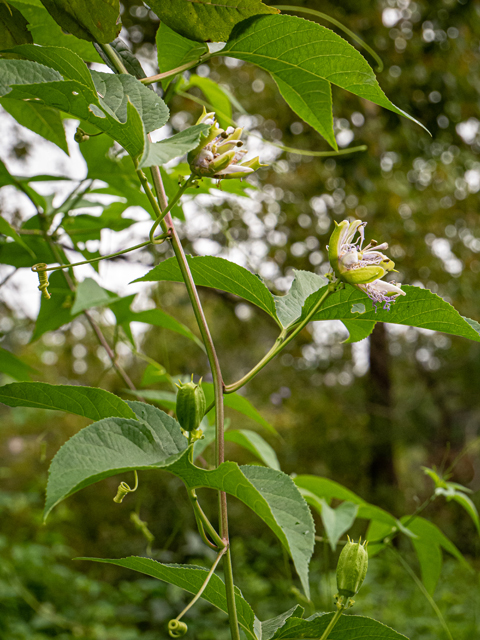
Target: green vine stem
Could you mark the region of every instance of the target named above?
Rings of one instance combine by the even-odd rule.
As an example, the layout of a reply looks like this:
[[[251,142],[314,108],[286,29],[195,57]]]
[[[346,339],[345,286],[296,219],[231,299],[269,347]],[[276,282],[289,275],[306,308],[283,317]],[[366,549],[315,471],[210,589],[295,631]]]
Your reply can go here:
[[[224,385],[220,365],[215,348],[196,287],[182,245],[175,228],[170,212],[166,213],[168,202],[163,185],[159,167],[154,165],[151,169],[152,178],[156,193],[157,207],[154,207],[158,216],[158,206],[161,218],[160,224],[164,232],[169,234],[173,249],[183,277],[194,313],[206,351],[212,373],[216,406],[215,424],[216,428],[216,440],[215,459],[216,467],[224,462],[224,414],[223,395]],[[225,492],[219,492],[219,513],[220,535],[226,546],[224,569],[227,603],[232,640],[240,640],[240,635],[235,600],[233,576],[229,544],[227,502]],[[127,73],[124,65],[110,45],[100,45],[119,73]],[[142,172],[138,170],[137,174],[144,185],[141,175]]]
[[[297,324],[293,331],[288,336],[286,328],[281,332],[275,343],[266,355],[248,373],[235,383],[225,386],[225,393],[232,393],[236,391],[247,383],[277,355],[298,335],[314,316],[329,295],[342,285],[338,281],[329,284],[325,292],[303,320]]]
[[[206,61],[211,56],[209,54],[191,62],[186,63],[174,69],[145,78],[139,79],[143,84],[148,85],[152,84],[166,78],[176,75],[193,67],[201,63]]]
[[[152,227],[149,234],[151,244],[159,244],[154,237],[154,234],[158,226],[166,216],[180,200],[182,196],[190,186],[193,186],[195,179],[192,174],[180,187],[175,196],[168,204],[167,206],[160,214],[157,218]]]

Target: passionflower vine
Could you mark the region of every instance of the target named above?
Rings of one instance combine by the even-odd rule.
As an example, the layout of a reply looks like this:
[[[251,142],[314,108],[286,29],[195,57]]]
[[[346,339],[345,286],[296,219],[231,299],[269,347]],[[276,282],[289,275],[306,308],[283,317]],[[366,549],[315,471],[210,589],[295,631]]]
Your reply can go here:
[[[219,179],[243,178],[257,170],[262,166],[258,157],[245,162],[240,162],[248,151],[241,148],[244,144],[240,139],[243,129],[239,128],[228,127],[226,131],[220,128],[216,120],[214,112],[207,113],[205,109],[196,124],[205,124],[210,125],[210,130],[197,147],[188,154],[188,161],[193,175],[200,177],[209,177]]]
[[[337,278],[358,288],[366,293],[373,302],[374,306],[383,303],[383,308],[387,310],[399,295],[406,295],[399,284],[381,280],[387,273],[394,270],[395,264],[382,251],[388,248],[388,243],[379,244],[373,240],[363,249],[365,222],[357,220],[352,222],[344,220],[339,224],[335,222],[335,228],[330,238],[328,250],[330,264]]]

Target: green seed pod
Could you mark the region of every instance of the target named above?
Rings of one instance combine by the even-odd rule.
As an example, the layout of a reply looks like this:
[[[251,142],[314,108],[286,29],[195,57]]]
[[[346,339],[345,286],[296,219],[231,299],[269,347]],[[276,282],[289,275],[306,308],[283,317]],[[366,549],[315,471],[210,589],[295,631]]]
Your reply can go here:
[[[191,432],[197,429],[204,416],[206,408],[206,399],[201,384],[201,379],[197,385],[193,381],[193,374],[192,381],[185,384],[177,384],[178,390],[176,405],[176,413],[177,419],[181,426],[186,431]]]
[[[340,596],[352,597],[358,592],[366,576],[368,565],[368,554],[366,548],[366,542],[362,543],[354,543],[349,540],[343,549],[338,560],[336,575],[338,592]]]

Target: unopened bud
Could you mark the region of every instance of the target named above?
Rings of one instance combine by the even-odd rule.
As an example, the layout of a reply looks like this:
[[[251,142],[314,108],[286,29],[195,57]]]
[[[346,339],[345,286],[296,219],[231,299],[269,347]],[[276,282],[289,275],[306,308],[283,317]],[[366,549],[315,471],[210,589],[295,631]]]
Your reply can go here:
[[[366,548],[366,542],[362,543],[354,543],[349,540],[342,550],[338,561],[336,574],[338,594],[341,596],[352,597],[357,593],[362,585],[366,575],[368,566],[368,554]]]

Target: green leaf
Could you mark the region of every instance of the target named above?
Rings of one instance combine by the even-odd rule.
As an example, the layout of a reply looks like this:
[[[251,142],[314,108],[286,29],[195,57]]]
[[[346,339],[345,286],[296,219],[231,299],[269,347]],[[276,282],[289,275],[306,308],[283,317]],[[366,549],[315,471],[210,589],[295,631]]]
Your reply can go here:
[[[369,557],[373,557],[385,549],[384,539],[393,533],[397,529],[389,524],[376,520],[371,520],[367,529],[365,537],[368,541],[367,549]]]
[[[389,525],[391,529],[394,528],[400,528],[404,525],[391,514],[377,506],[370,504],[357,495],[340,484],[326,478],[310,475],[301,475],[294,478],[295,483],[299,488],[306,501],[318,511],[321,516],[323,508],[323,499],[328,505],[333,498],[352,503],[358,506],[357,517],[372,520],[377,520]]]
[[[344,320],[343,323],[345,327],[349,333],[348,339],[344,340],[342,344],[347,344],[361,341],[371,335],[376,323],[375,321],[371,321],[359,322],[355,320]]]
[[[128,218],[121,217],[124,210],[128,207],[127,203],[115,202],[106,207],[100,216],[95,216],[87,214],[81,214],[73,216],[63,217],[62,226],[75,243],[81,242],[85,242],[91,239],[101,240],[101,231],[106,228],[112,231],[121,231],[136,223],[136,220]]]
[[[329,283],[325,278],[314,273],[305,271],[293,270],[295,276],[288,293],[282,296],[274,296],[277,315],[283,327],[287,327],[294,323],[302,314],[302,308],[307,298],[322,287]]]
[[[474,341],[480,341],[480,325],[474,321],[464,318],[447,302],[429,290],[407,285],[401,286],[407,295],[399,297],[388,311],[378,307],[376,311],[371,301],[366,294],[352,286],[346,284],[345,289],[331,294],[325,301],[312,320],[329,320],[334,319],[345,320],[352,319],[359,325],[378,321],[411,326],[443,332],[449,334],[464,337]],[[306,316],[325,291],[324,287],[306,299],[302,312],[302,317]],[[365,305],[366,311],[360,315],[351,308],[360,303]]]
[[[40,0],[47,10],[61,28],[77,38],[93,42],[108,43],[116,38],[121,29],[119,0]]]
[[[110,46],[121,60],[127,71],[137,79],[141,79],[147,77],[139,61],[121,38],[117,38],[109,43]],[[117,69],[112,63],[109,57],[105,54],[100,46],[95,44],[95,48],[105,64],[111,68],[114,73],[117,73]]]
[[[30,45],[26,44],[12,49],[13,52],[19,54],[24,58],[54,69],[59,72],[64,79],[77,80],[94,91],[95,87],[89,70],[81,58],[73,52],[63,47],[51,46],[45,46],[41,47],[34,45]]]
[[[138,168],[143,168],[162,165],[188,152],[197,147],[203,135],[209,131],[210,125],[199,124],[188,128],[181,132],[171,137],[155,143],[146,142],[145,151],[141,159],[138,164]]]
[[[55,144],[68,155],[69,152],[62,120],[60,113],[56,110],[33,101],[20,101],[3,98],[0,102],[1,106],[21,125],[27,128],[41,136],[45,139]]]
[[[383,624],[373,619],[361,616],[342,615],[329,636],[330,640],[405,640],[406,637]],[[305,639],[320,638],[335,614],[328,613],[326,614],[317,614],[307,619],[303,619],[296,617],[289,618],[286,622],[275,634],[271,640],[290,639]]]
[[[71,315],[74,316],[86,310],[101,306],[107,306],[119,298],[112,298],[112,295],[99,285],[96,281],[91,278],[86,278],[77,286],[75,301],[71,309]]]
[[[19,406],[64,411],[94,420],[115,416],[126,418],[135,418],[135,414],[123,400],[111,393],[102,389],[72,385],[53,385],[41,382],[23,382],[14,383],[0,387],[0,402],[12,407]]]
[[[336,144],[333,131],[330,84],[338,86],[420,124],[416,120],[391,103],[381,89],[371,68],[363,57],[355,48],[334,32],[316,23],[292,16],[281,15],[253,17],[235,27],[226,46],[218,55],[234,57],[254,64],[271,73],[285,99],[296,113],[312,126],[336,149]]]
[[[176,393],[171,391],[153,390],[146,389],[142,390],[129,390],[125,389],[124,391],[141,399],[147,400],[158,404],[170,411],[176,411]]]
[[[412,541],[420,566],[422,581],[429,594],[433,596],[437,584],[440,577],[442,566],[442,553],[439,545],[436,545],[431,542],[422,542],[418,540],[412,540]]]
[[[59,451],[54,458],[50,469],[45,510],[45,518],[56,504],[75,492],[100,480],[125,471],[164,468],[181,478],[188,488],[209,488],[226,492],[238,498],[258,515],[273,531],[291,555],[305,591],[309,596],[308,577],[308,564],[313,551],[314,539],[314,526],[310,511],[291,478],[279,471],[265,467],[239,466],[232,462],[225,462],[214,470],[208,471],[196,467],[189,461],[186,449],[187,443],[178,423],[163,412],[150,405],[132,402],[128,405],[134,409],[139,421],[116,418],[108,418],[90,425],[73,436]]]
[[[223,258],[208,256],[200,256],[196,257],[186,256],[196,285],[214,288],[236,295],[254,304],[263,310],[278,322],[273,296],[260,278],[244,268]],[[183,282],[182,275],[175,258],[169,258],[157,266],[144,276],[132,282],[151,281]]]
[[[344,533],[350,529],[357,516],[358,510],[358,505],[350,502],[343,502],[335,509],[330,507],[325,500],[321,500],[322,506],[321,517],[332,551],[335,551],[338,541]]]
[[[28,28],[32,35],[35,43],[42,45],[53,45],[67,48],[75,52],[84,60],[91,62],[103,62],[91,43],[77,38],[75,36],[64,33],[61,28],[50,15],[39,0],[9,0],[9,4],[14,6],[19,9],[28,22]]]
[[[144,128],[147,133],[164,125],[168,118],[168,109],[161,99],[136,79],[129,75],[117,75],[92,72],[95,90],[76,80],[63,80],[58,72],[32,61],[20,60],[0,60],[0,93],[7,94],[10,99],[22,100],[39,99],[47,106],[53,107],[88,122],[109,135],[125,148],[134,158],[143,153],[145,139]]]
[[[470,517],[475,525],[480,535],[480,523],[477,508],[470,498],[462,491],[459,491],[451,485],[455,483],[446,483],[446,488],[438,487],[435,491],[435,495],[442,495],[446,497],[447,501],[454,500],[463,507]]]
[[[208,47],[204,44],[200,44],[183,36],[169,28],[165,22],[161,22],[156,35],[156,40],[159,70],[163,73],[169,71],[186,64],[200,59],[204,54],[208,53]],[[165,91],[174,76],[162,80],[162,85]]]
[[[33,258],[35,258],[35,254],[30,248],[17,233],[9,223],[0,215],[0,234],[10,237],[17,243],[23,247]]]
[[[296,605],[296,606],[274,618],[261,622],[261,632],[258,636],[263,640],[270,640],[275,634],[285,623],[289,618],[293,617],[302,618],[304,610],[300,605]]]
[[[230,98],[218,84],[209,78],[196,75],[191,75],[189,79],[188,85],[182,89],[185,91],[194,86],[199,88],[204,95],[207,101],[212,107],[216,114],[220,127],[226,130],[228,126],[232,126],[232,110]]]
[[[224,405],[237,411],[250,418],[262,426],[271,433],[277,435],[276,429],[266,421],[248,399],[236,393],[224,394]],[[202,387],[203,387],[208,405],[214,401],[214,389],[212,383],[203,383]]]
[[[179,587],[192,594],[198,593],[208,573],[206,569],[192,565],[162,564],[149,558],[139,557],[131,557],[123,559],[79,558],[77,559],[111,564],[127,568]],[[228,610],[225,591],[225,585],[222,579],[217,575],[213,574],[201,597],[228,615]],[[250,606],[243,597],[239,589],[235,586],[235,600],[239,624],[252,640],[257,640],[254,631],[255,616]]]
[[[226,42],[235,24],[251,16],[270,13],[278,13],[277,9],[265,5],[259,0],[218,0],[214,3],[207,0],[200,0],[194,3],[187,0],[150,0],[149,5],[161,20],[174,31],[191,40],[203,42],[203,41]]]
[[[0,5],[0,50],[5,50],[20,44],[33,42],[32,36],[28,29],[28,23],[20,11],[14,7],[2,2]],[[2,54],[5,56],[9,57],[8,54]]]
[[[205,352],[205,348],[201,340],[186,326],[162,310],[158,308],[139,312],[131,311],[126,317],[126,321],[131,322],[140,322],[163,328],[176,332],[195,343],[198,346]]]
[[[184,454],[188,443],[177,422],[166,414],[153,406],[135,402],[142,407],[135,414],[142,416],[139,420],[112,417],[101,420],[78,432],[59,449],[50,466],[45,509],[45,519],[54,506],[67,497],[83,488],[110,476],[126,471],[169,467]]]
[[[225,433],[225,441],[232,442],[246,449],[252,453],[267,466],[280,471],[280,465],[276,453],[269,443],[268,443],[256,432],[248,430],[230,430]]]
[[[30,379],[31,375],[38,372],[9,351],[0,347],[0,372],[20,381],[26,381]],[[0,393],[2,388],[0,387]]]
[[[435,524],[423,518],[418,516],[410,522],[406,524],[411,518],[411,516],[402,516],[401,521],[410,531],[416,535],[420,543],[435,545],[441,547],[456,558],[466,568],[471,569],[471,567],[457,548],[443,533]]]

